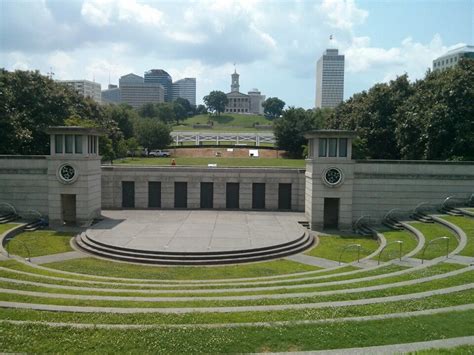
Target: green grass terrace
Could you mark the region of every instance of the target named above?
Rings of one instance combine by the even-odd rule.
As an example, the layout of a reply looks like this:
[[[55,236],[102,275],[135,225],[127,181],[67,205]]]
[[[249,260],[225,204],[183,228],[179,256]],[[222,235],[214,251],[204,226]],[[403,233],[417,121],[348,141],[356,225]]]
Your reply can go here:
[[[115,160],[114,164],[142,165],[149,166],[170,166],[173,159],[175,158],[176,166],[208,166],[208,164],[215,164],[219,167],[267,167],[290,168],[305,168],[305,159],[273,158],[219,158],[221,157],[211,158],[183,157],[173,158],[130,158]]]

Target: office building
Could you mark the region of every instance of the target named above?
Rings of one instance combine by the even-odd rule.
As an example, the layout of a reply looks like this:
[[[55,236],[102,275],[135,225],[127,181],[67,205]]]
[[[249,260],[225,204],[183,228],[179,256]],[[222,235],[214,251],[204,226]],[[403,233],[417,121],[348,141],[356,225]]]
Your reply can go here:
[[[101,103],[101,85],[92,81],[86,80],[59,80],[57,81],[68,86],[72,88],[81,95],[85,97],[89,97],[96,101],[96,102]]]
[[[121,100],[121,102],[126,103],[135,108],[139,108],[147,103],[161,103],[165,101],[164,99],[165,91],[161,84],[153,82],[145,82],[143,77],[131,73],[121,77],[119,80],[119,85]]]
[[[148,84],[149,83],[161,84],[164,89],[165,101],[170,103],[172,100],[172,77],[165,71],[161,69],[152,69],[144,73],[144,82]]]
[[[460,47],[449,51],[440,57],[433,60],[433,71],[442,70],[455,66],[459,61],[462,58],[474,59],[474,46],[470,45],[465,45],[467,46]]]
[[[105,103],[120,103],[121,101],[120,89],[117,85],[113,85],[109,84],[107,89],[102,91],[102,102]]]
[[[191,105],[196,106],[196,78],[183,78],[185,79],[178,80],[172,84],[172,102],[178,98],[187,99]]]
[[[327,49],[326,51],[317,62],[316,79],[316,97],[315,104],[316,108],[327,108],[325,107],[333,108],[343,101],[344,89],[344,55],[338,54],[338,49]]]

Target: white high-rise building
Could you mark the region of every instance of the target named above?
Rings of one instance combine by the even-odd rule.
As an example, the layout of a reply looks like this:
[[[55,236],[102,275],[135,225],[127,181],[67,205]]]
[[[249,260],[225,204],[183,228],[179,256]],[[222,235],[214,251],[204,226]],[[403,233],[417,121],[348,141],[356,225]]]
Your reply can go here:
[[[58,80],[58,82],[62,83],[71,87],[80,94],[85,97],[89,97],[96,101],[96,102],[101,103],[101,84],[87,80]]]
[[[470,45],[460,47],[449,51],[443,55],[433,60],[433,71],[442,70],[455,66],[461,58],[467,58],[474,59],[474,46]]]
[[[173,101],[179,98],[187,99],[191,105],[196,106],[196,78],[185,78],[172,83],[172,99]]]
[[[316,91],[315,108],[323,108],[328,107],[333,108],[343,101],[344,89],[344,55],[338,54],[338,49],[327,49],[326,51],[317,62],[316,79]]]

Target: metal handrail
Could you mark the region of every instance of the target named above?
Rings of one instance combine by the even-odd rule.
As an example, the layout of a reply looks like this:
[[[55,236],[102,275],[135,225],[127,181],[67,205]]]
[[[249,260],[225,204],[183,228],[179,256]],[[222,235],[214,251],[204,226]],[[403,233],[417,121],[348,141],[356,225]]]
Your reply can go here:
[[[13,214],[17,215],[17,212],[14,206],[8,203],[4,202],[0,202],[0,206],[4,205],[6,206],[13,211]]]
[[[402,256],[402,249],[403,241],[397,240],[398,241],[393,241],[389,243],[386,244],[381,250],[379,254],[378,261],[378,266],[380,263],[381,256],[383,252],[389,245],[397,243],[400,245],[399,255],[399,259],[401,262]]]
[[[439,240],[445,240],[447,241],[446,250],[446,258],[450,257],[449,256],[449,242],[450,238],[446,236],[442,236],[444,237],[439,237],[434,239],[427,243],[423,250],[421,258],[422,262],[423,265],[424,261],[424,255],[427,248],[433,243]]]
[[[339,266],[341,263],[342,256],[346,249],[353,247],[357,247],[358,249],[357,263],[358,262],[360,262],[360,255],[361,245],[359,244],[352,244],[345,246],[342,250],[339,257]]]
[[[463,198],[455,196],[449,196],[443,201],[442,206],[442,207],[446,208],[447,207],[451,207],[456,206],[456,201],[457,199],[458,205],[466,205],[469,200],[469,198]],[[449,203],[453,201],[454,205],[450,205]]]

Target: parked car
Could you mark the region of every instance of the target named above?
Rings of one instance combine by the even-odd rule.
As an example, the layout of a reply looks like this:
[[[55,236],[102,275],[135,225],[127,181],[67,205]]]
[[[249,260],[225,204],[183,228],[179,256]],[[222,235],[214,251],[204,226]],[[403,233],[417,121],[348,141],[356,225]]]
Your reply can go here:
[[[149,156],[156,157],[170,157],[170,153],[169,151],[159,150],[153,150],[149,152]]]

